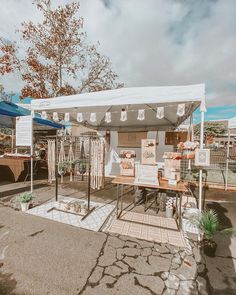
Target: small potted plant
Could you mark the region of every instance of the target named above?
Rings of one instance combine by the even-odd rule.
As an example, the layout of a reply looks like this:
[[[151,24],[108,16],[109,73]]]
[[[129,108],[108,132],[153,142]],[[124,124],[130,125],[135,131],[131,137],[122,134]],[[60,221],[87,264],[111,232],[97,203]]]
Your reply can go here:
[[[216,242],[213,240],[215,235],[218,233],[229,235],[236,235],[236,231],[234,229],[230,228],[225,229],[221,230],[219,220],[217,214],[214,210],[210,209],[209,209],[202,211],[197,217],[196,216],[192,222],[198,226],[201,231],[204,235],[202,242],[202,244],[203,250],[206,255],[210,257],[214,257],[216,252],[217,246]]]
[[[30,192],[26,192],[21,195],[17,197],[17,200],[20,202],[21,206],[21,210],[25,212],[26,211],[29,209],[29,205],[33,198],[33,194]]]

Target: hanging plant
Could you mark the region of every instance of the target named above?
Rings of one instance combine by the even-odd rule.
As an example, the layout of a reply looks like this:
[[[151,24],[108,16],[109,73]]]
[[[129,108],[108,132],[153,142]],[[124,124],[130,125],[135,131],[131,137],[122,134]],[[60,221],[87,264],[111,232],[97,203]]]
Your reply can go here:
[[[84,175],[86,172],[87,168],[86,159],[84,145],[84,141],[82,141],[81,150],[80,157],[78,163],[78,170],[81,175]]]
[[[70,161],[69,162],[69,166],[73,171],[75,169],[75,165],[80,162],[78,161],[80,160],[72,160]]]
[[[78,165],[79,165],[78,169],[80,174],[82,174],[82,175],[86,173],[87,167],[86,163],[86,159],[83,160],[83,159],[79,161]]]
[[[68,162],[66,161],[62,161],[64,162],[59,162],[58,165],[58,172],[61,176],[62,175],[66,174],[68,167]]]

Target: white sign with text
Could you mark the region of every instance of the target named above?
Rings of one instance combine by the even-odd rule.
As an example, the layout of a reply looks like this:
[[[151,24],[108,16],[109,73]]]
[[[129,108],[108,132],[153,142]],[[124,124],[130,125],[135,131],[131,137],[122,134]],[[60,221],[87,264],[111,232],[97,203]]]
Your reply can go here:
[[[32,127],[33,129],[32,117],[30,116],[22,116],[20,117],[16,117],[16,146],[31,146],[32,140]]]

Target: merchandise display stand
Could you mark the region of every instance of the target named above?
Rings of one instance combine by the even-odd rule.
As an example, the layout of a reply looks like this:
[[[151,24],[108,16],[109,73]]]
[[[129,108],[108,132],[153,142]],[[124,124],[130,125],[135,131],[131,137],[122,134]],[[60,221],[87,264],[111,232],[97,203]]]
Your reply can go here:
[[[103,179],[104,175],[104,155],[105,143],[102,137],[95,135],[88,135],[72,136],[65,134],[61,129],[56,136],[55,149],[55,172],[56,176],[55,187],[55,202],[63,204],[68,208],[60,208],[55,206],[49,209],[47,212],[54,210],[75,215],[82,216],[82,220],[86,218],[96,207],[91,206],[91,185],[93,189],[98,189],[102,187],[104,183]],[[82,202],[84,204],[73,204],[70,202],[60,202],[58,199],[58,174],[60,174],[62,178],[66,173],[70,173],[70,182],[87,182],[87,200]],[[73,157],[67,157],[64,155],[72,155],[73,152]],[[86,206],[83,210],[79,207]],[[96,144],[96,149],[92,148]],[[97,162],[93,160],[97,158]],[[91,177],[93,181],[91,183]]]

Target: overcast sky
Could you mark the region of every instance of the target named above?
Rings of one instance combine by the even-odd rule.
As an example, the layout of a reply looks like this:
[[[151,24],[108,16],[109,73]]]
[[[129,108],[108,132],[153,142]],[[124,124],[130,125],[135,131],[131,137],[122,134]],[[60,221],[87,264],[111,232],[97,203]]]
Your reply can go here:
[[[183,85],[206,82],[207,90],[207,100],[209,105],[236,104],[236,0],[230,0],[117,0],[81,0],[80,15],[84,17],[84,27],[91,42],[100,42],[100,51],[111,58],[113,68],[127,87],[134,86]],[[19,27],[21,22],[30,19],[37,22],[41,17],[36,8],[32,5],[30,0],[1,0],[0,19],[0,35],[9,40],[20,40],[15,31]],[[21,82],[16,77],[9,77],[4,79],[4,83],[8,91],[20,91]],[[65,0],[52,0],[54,5],[72,2]]]

